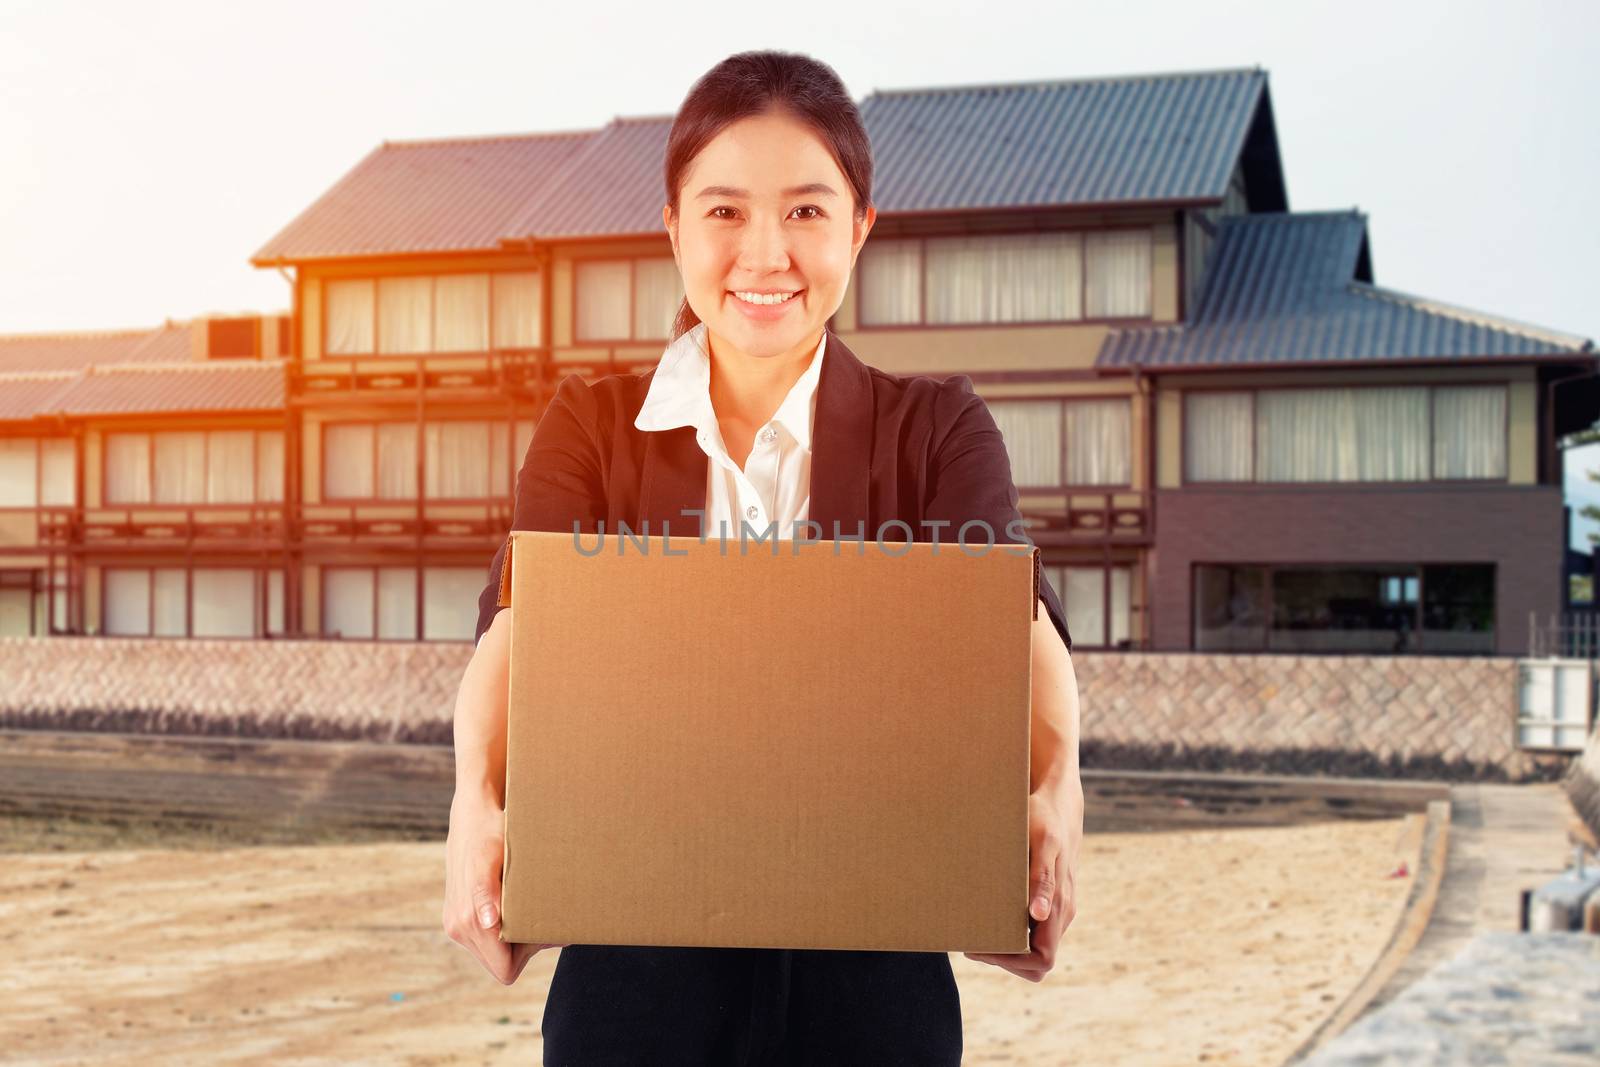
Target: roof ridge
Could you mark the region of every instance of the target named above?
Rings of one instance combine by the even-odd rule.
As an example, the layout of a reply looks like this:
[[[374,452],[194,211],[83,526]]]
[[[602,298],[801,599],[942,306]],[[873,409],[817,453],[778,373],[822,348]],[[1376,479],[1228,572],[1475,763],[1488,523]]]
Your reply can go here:
[[[59,380],[65,380],[75,378],[81,375],[82,368],[56,370],[8,370],[0,369],[0,382]]]
[[[1593,349],[1593,340],[1582,337],[1431,298],[1369,283],[1351,280],[1345,284],[1346,291],[1370,299],[1383,301],[1505,332],[1516,334],[1579,351],[1587,351]]]
[[[1238,225],[1247,223],[1266,224],[1280,224],[1314,218],[1351,218],[1366,219],[1368,216],[1355,206],[1347,209],[1328,209],[1316,211],[1259,212],[1230,215],[1216,221],[1218,225]]]
[[[0,342],[15,340],[41,341],[46,340],[81,340],[101,338],[126,337],[151,334],[179,324],[170,320],[162,324],[150,327],[136,327],[71,331],[43,331],[12,333],[0,333]]]
[[[1267,71],[1258,65],[1253,67],[1213,68],[1190,70],[1158,71],[1126,74],[1098,75],[1070,78],[1025,80],[1021,81],[976,83],[964,85],[945,85],[883,89],[874,88],[867,96],[895,96],[937,93],[955,93],[979,90],[1000,89],[1019,90],[1053,88],[1074,85],[1107,82],[1127,82],[1165,80],[1232,74],[1259,74],[1265,76]]]
[[[520,142],[557,139],[593,134],[602,131],[602,127],[571,128],[556,130],[513,132],[492,134],[414,138],[386,138],[380,142],[379,148],[403,148],[499,142]]]
[[[282,357],[271,359],[225,359],[154,361],[136,361],[89,364],[84,370],[97,375],[119,372],[155,372],[179,370],[216,371],[246,368],[254,369],[262,367],[280,368],[290,361]]]

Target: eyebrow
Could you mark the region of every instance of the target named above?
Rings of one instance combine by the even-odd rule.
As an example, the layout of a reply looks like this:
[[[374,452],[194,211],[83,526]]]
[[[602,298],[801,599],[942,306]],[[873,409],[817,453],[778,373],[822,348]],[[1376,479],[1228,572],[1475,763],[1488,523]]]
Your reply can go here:
[[[809,195],[838,196],[837,192],[825,183],[814,182],[782,190],[781,195],[787,197]],[[714,185],[703,188],[695,198],[722,197],[740,199],[749,199],[749,191],[728,186]]]

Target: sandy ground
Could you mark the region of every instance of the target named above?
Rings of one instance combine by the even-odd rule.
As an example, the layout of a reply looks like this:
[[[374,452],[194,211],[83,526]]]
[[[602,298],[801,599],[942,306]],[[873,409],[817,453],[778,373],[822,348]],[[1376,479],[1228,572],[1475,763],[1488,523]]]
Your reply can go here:
[[[0,855],[0,1061],[25,1063],[538,1064],[539,1025],[557,951],[539,953],[513,988],[501,987],[439,928],[444,845],[411,842],[309,846],[18,852]],[[1387,876],[1403,859],[1415,873],[1417,840],[1398,819],[1291,827],[1090,835],[1079,866],[1078,913],[1055,971],[1039,985],[952,954],[963,1001],[967,1063],[1136,1065],[1280,1063],[1355,986],[1386,943],[1411,881]],[[13,846],[17,827],[0,824]]]

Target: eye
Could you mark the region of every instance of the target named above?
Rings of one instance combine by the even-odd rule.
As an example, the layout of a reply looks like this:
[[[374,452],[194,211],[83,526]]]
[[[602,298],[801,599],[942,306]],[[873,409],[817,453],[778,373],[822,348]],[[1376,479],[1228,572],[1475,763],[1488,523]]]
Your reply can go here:
[[[797,211],[811,211],[816,214],[806,217],[807,220],[822,217],[821,209],[814,205],[803,205],[794,209]]]
[[[724,211],[733,211],[734,209],[725,205],[713,208],[708,214],[709,217],[713,217],[723,219],[724,217],[717,214],[717,212]]]

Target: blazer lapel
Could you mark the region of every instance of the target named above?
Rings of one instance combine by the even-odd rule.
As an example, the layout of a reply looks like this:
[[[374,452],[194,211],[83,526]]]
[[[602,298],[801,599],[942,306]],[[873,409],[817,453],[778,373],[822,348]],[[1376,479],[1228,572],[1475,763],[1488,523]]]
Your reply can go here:
[[[641,471],[639,519],[649,525],[639,527],[658,537],[664,530],[674,536],[701,536],[702,526],[699,514],[683,514],[683,508],[703,512],[706,506],[707,457],[696,439],[696,429],[690,425],[664,430],[647,432]]]
[[[870,371],[830,329],[818,386],[814,426],[808,518],[820,524],[822,540],[836,540],[836,533],[870,538],[874,536],[870,503],[870,480],[874,423]],[[858,534],[857,523],[867,523],[864,532]]]
[[[812,451],[809,519],[819,524],[823,541],[835,539],[835,523],[843,534],[858,535],[857,523],[865,523],[864,536],[871,538],[870,479],[873,425],[873,408],[869,370],[830,329],[817,388]],[[653,536],[668,528],[674,536],[702,536],[700,516],[683,514],[683,509],[705,510],[706,504],[707,457],[698,444],[693,426],[647,432],[642,463],[638,516]]]

